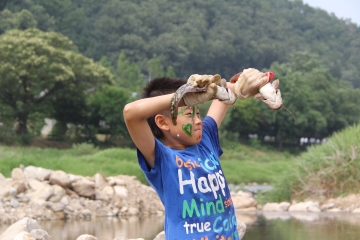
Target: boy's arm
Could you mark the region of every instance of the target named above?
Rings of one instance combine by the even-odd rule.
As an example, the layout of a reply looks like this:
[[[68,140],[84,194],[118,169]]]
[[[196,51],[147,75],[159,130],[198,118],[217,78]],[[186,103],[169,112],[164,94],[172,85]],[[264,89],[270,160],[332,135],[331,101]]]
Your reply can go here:
[[[129,133],[134,143],[143,155],[149,167],[151,168],[154,166],[155,158],[155,141],[154,136],[148,124],[146,119],[151,116],[158,114],[164,111],[169,110],[170,106],[170,102],[173,94],[168,94],[161,96],[143,99],[132,102],[128,104],[124,107],[123,113],[126,125]]]
[[[229,104],[226,104],[216,99],[215,98],[211,104],[207,114],[207,116],[209,116],[213,118],[217,124],[218,128],[219,128],[230,106]],[[228,90],[234,92],[234,83],[227,82],[227,84]]]

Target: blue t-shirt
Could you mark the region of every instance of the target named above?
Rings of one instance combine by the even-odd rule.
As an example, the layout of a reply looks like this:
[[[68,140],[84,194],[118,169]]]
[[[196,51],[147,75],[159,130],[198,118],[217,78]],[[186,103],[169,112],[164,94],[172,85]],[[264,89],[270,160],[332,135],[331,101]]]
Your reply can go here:
[[[149,169],[143,156],[139,150],[137,151],[138,155],[138,160],[148,182],[156,191],[165,207],[165,224],[164,228],[167,240],[210,240],[223,239],[230,240],[239,239],[236,226],[236,217],[230,194],[219,160],[222,150],[219,143],[217,126],[215,121],[210,117],[206,117],[203,121],[203,134],[201,142],[196,145],[190,146],[183,150],[172,149],[164,145],[156,138],[155,151],[155,163],[153,168]]]

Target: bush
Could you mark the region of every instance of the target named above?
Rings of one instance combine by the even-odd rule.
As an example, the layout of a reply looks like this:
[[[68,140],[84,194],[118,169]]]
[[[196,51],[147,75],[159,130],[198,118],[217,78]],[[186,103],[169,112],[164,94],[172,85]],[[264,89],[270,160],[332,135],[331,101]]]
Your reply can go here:
[[[275,185],[274,190],[270,192],[268,198],[274,201],[288,201],[291,199],[302,200],[307,199],[315,199],[320,200],[358,192],[360,185],[360,125],[347,128],[343,131],[333,135],[325,144],[310,147],[307,152],[300,155],[296,160],[297,165],[287,174],[281,177]]]
[[[99,149],[92,144],[86,143],[81,143],[77,144],[74,144],[72,145],[73,155],[77,156],[92,155],[99,151]]]

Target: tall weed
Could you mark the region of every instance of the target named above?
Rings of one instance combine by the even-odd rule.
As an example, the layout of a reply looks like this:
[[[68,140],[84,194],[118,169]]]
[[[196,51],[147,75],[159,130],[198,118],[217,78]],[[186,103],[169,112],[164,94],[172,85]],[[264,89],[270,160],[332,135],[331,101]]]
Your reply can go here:
[[[334,134],[325,144],[310,147],[307,151],[295,159],[296,165],[289,174],[284,175],[275,185],[275,189],[269,195],[273,194],[274,200],[285,200],[296,199],[300,200],[308,198],[321,200],[326,198],[335,197],[352,193],[357,193],[360,186],[360,125],[356,125],[348,128],[341,132]],[[276,196],[283,196],[285,199],[277,198]]]

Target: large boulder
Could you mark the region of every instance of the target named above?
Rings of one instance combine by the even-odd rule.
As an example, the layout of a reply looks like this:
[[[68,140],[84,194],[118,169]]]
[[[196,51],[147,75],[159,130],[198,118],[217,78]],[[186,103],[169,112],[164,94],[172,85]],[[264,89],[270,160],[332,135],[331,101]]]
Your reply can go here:
[[[31,231],[35,229],[40,229],[40,227],[36,221],[30,218],[26,217],[22,219],[13,224],[3,232],[0,236],[0,240],[13,240],[18,234],[22,232],[26,232],[30,234]]]

